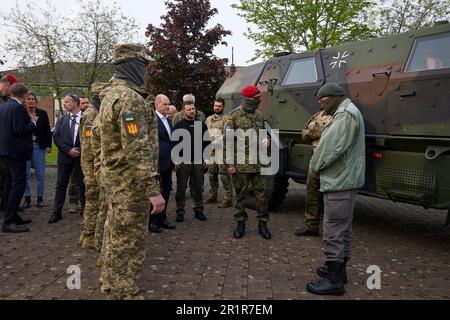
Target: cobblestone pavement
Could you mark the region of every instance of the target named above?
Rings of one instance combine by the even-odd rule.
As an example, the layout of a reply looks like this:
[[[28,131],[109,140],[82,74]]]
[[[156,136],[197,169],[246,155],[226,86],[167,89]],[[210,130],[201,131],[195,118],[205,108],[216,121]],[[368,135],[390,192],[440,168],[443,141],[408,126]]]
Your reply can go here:
[[[185,223],[177,224],[177,230],[148,235],[148,257],[140,281],[140,288],[145,290],[147,299],[211,300],[228,299],[276,300],[299,299],[450,299],[450,229],[443,229],[447,211],[432,210],[361,196],[357,200],[354,227],[353,256],[348,266],[349,280],[345,295],[338,297],[325,297],[310,295],[305,288],[307,282],[316,277],[314,271],[323,261],[323,244],[321,238],[298,238],[293,235],[295,228],[303,223],[305,187],[292,182],[287,199],[277,212],[272,214],[269,226],[273,234],[273,239],[269,241],[262,240],[257,232],[257,224],[254,212],[250,211],[250,219],[244,240],[232,239],[233,224],[232,209],[220,210],[214,205],[206,205],[207,222],[199,222],[188,212]],[[42,210],[34,208],[28,210],[21,216],[33,220],[30,233],[18,235],[0,233],[0,299],[103,299],[98,283],[99,271],[95,266],[96,252],[83,250],[76,244],[81,230],[80,215],[64,212],[62,221],[55,225],[48,225],[47,220],[51,212],[56,172],[56,168],[49,168],[47,172],[46,207]],[[378,265],[382,271],[381,290],[369,290],[365,284],[369,276],[366,272],[370,265]],[[68,290],[66,286],[68,275],[67,270],[70,265],[79,265],[81,269],[81,290]],[[175,222],[173,194],[169,209],[169,220]]]

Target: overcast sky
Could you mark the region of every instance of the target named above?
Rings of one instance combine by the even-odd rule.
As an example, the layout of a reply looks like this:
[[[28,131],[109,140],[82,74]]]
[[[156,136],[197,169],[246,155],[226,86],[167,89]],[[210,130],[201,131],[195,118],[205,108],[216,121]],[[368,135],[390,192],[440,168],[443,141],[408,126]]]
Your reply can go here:
[[[219,10],[219,14],[214,17],[211,21],[211,26],[220,23],[228,30],[232,30],[233,35],[225,38],[229,45],[217,47],[215,54],[221,58],[231,58],[232,47],[235,47],[235,64],[242,66],[252,64],[246,62],[253,57],[255,49],[255,45],[243,35],[247,28],[245,20],[237,15],[237,11],[231,7],[232,2],[237,4],[238,0],[211,0],[211,5]],[[165,0],[101,0],[101,2],[107,4],[116,2],[122,9],[125,14],[135,18],[139,26],[139,34],[137,38],[144,43],[146,26],[150,23],[160,26],[160,17],[166,13]],[[70,15],[78,6],[78,0],[51,0],[62,14]],[[4,12],[15,7],[15,0],[6,1],[1,0],[1,11]],[[15,68],[17,62],[11,61],[4,66],[0,66],[0,70]],[[46,0],[33,0],[37,5],[45,7]],[[0,29],[0,45],[4,40],[4,30]],[[4,53],[0,52],[0,58],[4,57]],[[22,4],[25,0],[19,0]]]

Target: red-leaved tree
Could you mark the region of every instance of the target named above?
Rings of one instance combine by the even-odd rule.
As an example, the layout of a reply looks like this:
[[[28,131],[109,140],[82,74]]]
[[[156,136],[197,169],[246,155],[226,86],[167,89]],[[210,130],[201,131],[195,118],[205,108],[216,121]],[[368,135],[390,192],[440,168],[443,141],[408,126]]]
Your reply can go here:
[[[149,39],[149,48],[156,61],[150,66],[147,88],[151,93],[156,94],[162,93],[168,95],[174,104],[180,107],[183,95],[190,93],[194,94],[196,98],[196,106],[204,111],[210,111],[216,93],[226,78],[225,66],[229,59],[220,59],[213,54],[214,49],[218,44],[227,45],[223,38],[232,33],[219,24],[207,30],[208,21],[219,12],[216,8],[211,8],[210,0],[174,0],[164,2],[169,12],[161,18],[163,22],[159,28],[150,23],[147,28],[146,35]]]

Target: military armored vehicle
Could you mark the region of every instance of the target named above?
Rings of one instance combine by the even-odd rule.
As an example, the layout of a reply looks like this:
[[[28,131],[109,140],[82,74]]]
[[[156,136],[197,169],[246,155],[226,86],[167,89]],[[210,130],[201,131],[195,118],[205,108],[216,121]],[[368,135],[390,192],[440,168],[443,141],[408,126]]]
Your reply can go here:
[[[226,100],[228,112],[239,105],[242,98],[240,92],[247,85],[257,85],[263,94],[261,107],[270,127],[280,130],[281,166],[273,181],[273,192],[269,207],[273,209],[285,199],[289,179],[305,184],[309,161],[312,155],[312,147],[302,140],[301,132],[309,118],[320,109],[315,95],[318,89],[327,82],[339,83],[363,114],[365,121],[367,157],[366,183],[361,193],[394,201],[414,204],[426,208],[449,209],[450,199],[450,24],[443,22],[426,29],[301,53],[281,53],[266,61],[232,71],[217,94]]]

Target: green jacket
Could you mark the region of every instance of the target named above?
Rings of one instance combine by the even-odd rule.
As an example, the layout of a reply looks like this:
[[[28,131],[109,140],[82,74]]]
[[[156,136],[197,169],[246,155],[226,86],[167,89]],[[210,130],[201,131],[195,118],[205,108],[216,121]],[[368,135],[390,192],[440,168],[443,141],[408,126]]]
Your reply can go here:
[[[310,162],[310,169],[314,172],[319,172],[321,180],[321,192],[334,192],[357,189],[363,187],[365,180],[365,134],[363,117],[357,107],[352,103],[350,99],[346,99],[339,107],[329,124],[325,127],[320,144],[315,151]]]

